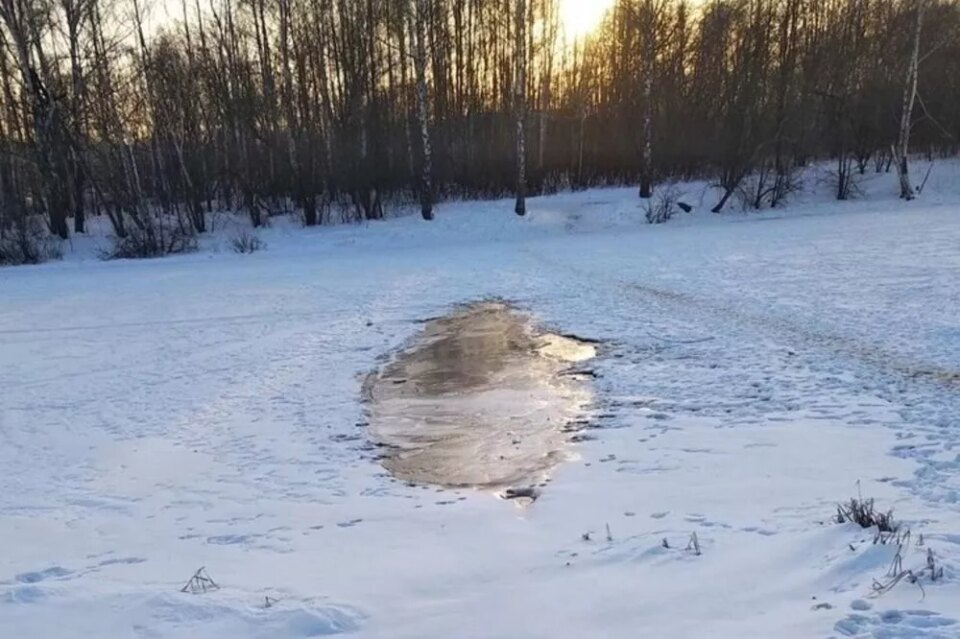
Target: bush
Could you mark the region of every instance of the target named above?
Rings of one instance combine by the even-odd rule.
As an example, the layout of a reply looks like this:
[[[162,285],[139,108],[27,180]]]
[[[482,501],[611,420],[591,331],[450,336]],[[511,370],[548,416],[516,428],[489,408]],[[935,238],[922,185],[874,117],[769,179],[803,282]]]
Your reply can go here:
[[[765,164],[756,172],[744,178],[737,191],[737,196],[743,210],[760,210],[766,208],[775,208],[784,204],[793,195],[802,190],[802,182],[800,174],[794,167],[777,171],[773,166]]]
[[[137,259],[163,257],[167,255],[194,252],[197,248],[196,238],[192,232],[184,229],[178,225],[171,225],[159,220],[156,224],[148,224],[142,227],[135,227],[124,237],[114,236],[112,240],[113,246],[100,254],[103,259]]]
[[[36,219],[20,220],[13,229],[5,230],[0,230],[0,265],[11,265],[38,264],[51,259],[59,259],[62,255],[60,242],[45,231],[42,223]]]
[[[842,201],[861,198],[864,194],[861,184],[863,177],[856,169],[853,159],[842,157],[837,160],[836,168],[827,171],[822,180],[831,190],[837,200]]]
[[[233,251],[239,254],[252,254],[262,249],[266,248],[266,243],[257,235],[245,229],[231,239],[230,244]]]
[[[677,212],[679,192],[675,185],[671,185],[661,189],[658,189],[654,197],[647,201],[645,217],[648,223],[653,224],[661,224],[670,220]]]

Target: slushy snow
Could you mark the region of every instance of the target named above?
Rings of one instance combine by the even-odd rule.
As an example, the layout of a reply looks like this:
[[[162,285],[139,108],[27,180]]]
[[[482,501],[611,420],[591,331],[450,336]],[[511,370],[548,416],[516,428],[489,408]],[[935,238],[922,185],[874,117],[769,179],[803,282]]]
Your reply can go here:
[[[894,175],[867,176],[864,199],[837,204],[811,174],[809,193],[780,212],[705,214],[714,196],[703,184],[680,185],[696,211],[660,227],[647,226],[634,189],[607,189],[531,199],[527,218],[516,218],[508,201],[443,205],[434,224],[410,216],[363,226],[299,230],[279,220],[262,234],[268,249],[247,257],[232,254],[227,241],[240,222],[224,215],[197,254],[150,261],[101,262],[94,256],[103,238],[76,239],[63,262],[0,271],[0,638],[289,639],[342,634],[361,638],[527,638],[960,637],[960,163],[937,163],[924,193],[912,204],[897,201]],[[489,491],[447,490],[395,481],[379,463],[367,429],[361,384],[432,318],[484,298],[506,300],[555,332],[600,340],[589,424],[536,502],[522,507]],[[898,546],[874,544],[875,531],[835,522],[836,503],[860,495],[893,512],[912,536],[901,552],[902,568],[920,575],[931,555],[944,577],[905,578],[882,595],[873,584],[889,582]],[[179,591],[201,565],[220,588],[195,595]]]

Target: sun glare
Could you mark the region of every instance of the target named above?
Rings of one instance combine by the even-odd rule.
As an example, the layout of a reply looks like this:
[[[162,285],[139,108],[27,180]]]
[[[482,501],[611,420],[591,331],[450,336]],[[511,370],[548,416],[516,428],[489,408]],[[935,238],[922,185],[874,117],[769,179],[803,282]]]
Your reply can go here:
[[[586,36],[598,28],[605,14],[612,4],[614,0],[560,0],[560,13],[564,30],[568,42]]]

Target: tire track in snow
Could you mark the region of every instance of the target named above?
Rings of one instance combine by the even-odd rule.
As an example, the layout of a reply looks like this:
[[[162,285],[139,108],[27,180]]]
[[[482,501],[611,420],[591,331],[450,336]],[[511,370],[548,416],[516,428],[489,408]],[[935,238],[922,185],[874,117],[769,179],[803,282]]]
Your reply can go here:
[[[941,367],[883,347],[860,337],[835,333],[723,300],[608,276],[526,249],[528,255],[550,268],[569,272],[591,287],[597,284],[636,296],[646,304],[658,307],[669,317],[678,317],[712,331],[710,335],[729,342],[732,332],[739,332],[756,343],[758,337],[766,338],[799,356],[815,371],[827,372],[832,375],[852,374],[860,386],[848,382],[851,390],[871,392],[896,405],[903,422],[901,426],[893,426],[904,443],[893,450],[893,455],[914,460],[919,465],[912,480],[899,482],[927,500],[960,506],[960,457],[944,461],[960,444],[960,434],[956,430],[955,416],[960,413],[960,371]]]
[[[822,330],[815,330],[796,322],[770,314],[751,313],[731,304],[664,288],[611,278],[530,252],[537,259],[554,268],[563,268],[580,276],[636,293],[647,299],[671,306],[678,312],[696,310],[717,320],[733,320],[740,326],[758,330],[788,343],[798,343],[807,348],[827,351],[874,367],[885,373],[897,375],[903,379],[925,381],[941,385],[950,390],[960,391],[960,370],[948,369],[926,362],[910,359],[902,354],[887,350],[878,345],[852,336],[835,334]]]

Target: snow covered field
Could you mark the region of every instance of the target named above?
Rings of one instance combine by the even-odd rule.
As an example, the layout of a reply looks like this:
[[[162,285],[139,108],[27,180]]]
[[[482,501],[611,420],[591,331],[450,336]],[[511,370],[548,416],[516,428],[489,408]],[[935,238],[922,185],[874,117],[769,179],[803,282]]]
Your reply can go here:
[[[95,241],[78,244],[63,262],[0,272],[0,638],[297,638],[343,633],[363,638],[806,637],[960,638],[960,166],[939,163],[921,200],[907,205],[896,200],[892,175],[870,180],[864,200],[833,204],[826,194],[808,196],[784,211],[716,216],[698,212],[657,228],[645,225],[633,189],[612,189],[534,199],[527,219],[516,219],[508,202],[442,205],[434,224],[403,218],[364,227],[266,230],[267,250],[245,257],[228,252],[225,229],[196,254],[153,261],[103,263],[93,258]],[[421,320],[444,314],[462,302],[503,297],[555,330],[601,340],[590,439],[570,446],[577,458],[554,469],[551,483],[536,502],[524,508],[486,492],[410,486],[385,474],[367,437],[360,390],[364,377],[422,328]],[[903,569],[922,570],[931,550],[943,579],[904,580],[877,597],[872,582],[888,582],[897,547],[873,545],[874,532],[834,523],[835,504],[859,493],[894,513],[913,533],[902,555]],[[195,596],[178,591],[201,565],[222,589]],[[702,189],[691,184],[685,197],[698,202]],[[702,553],[686,549],[694,532]]]

